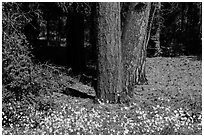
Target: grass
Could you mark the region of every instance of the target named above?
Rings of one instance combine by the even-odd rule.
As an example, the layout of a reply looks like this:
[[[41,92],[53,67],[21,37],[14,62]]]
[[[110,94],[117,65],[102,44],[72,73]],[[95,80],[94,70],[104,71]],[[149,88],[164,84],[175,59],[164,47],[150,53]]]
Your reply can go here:
[[[134,93],[134,97],[129,106],[121,104],[94,104],[92,100],[88,98],[84,98],[69,96],[64,94],[60,91],[54,92],[52,96],[54,106],[46,111],[39,111],[30,106],[27,109],[30,113],[24,117],[22,113],[20,118],[26,121],[22,124],[16,124],[3,127],[2,132],[4,134],[13,134],[18,135],[22,134],[47,135],[62,134],[97,135],[105,134],[106,135],[130,135],[128,134],[147,135],[177,135],[181,134],[194,135],[198,135],[202,134],[202,107],[201,62],[188,57],[182,57],[178,58],[148,58],[146,70],[147,72],[148,85],[136,86]],[[70,85],[74,88],[90,95],[95,95],[94,90],[90,87],[82,84],[76,80]],[[59,76],[53,76],[53,83],[61,83],[62,85],[71,86],[66,83],[70,78],[64,74]],[[19,113],[15,115],[21,115]]]

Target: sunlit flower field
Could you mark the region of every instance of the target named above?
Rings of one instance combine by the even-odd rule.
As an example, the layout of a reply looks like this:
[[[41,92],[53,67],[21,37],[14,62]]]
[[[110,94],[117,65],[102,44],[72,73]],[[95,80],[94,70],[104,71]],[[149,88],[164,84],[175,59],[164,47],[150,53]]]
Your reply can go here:
[[[43,111],[39,111],[33,108],[33,106],[27,106],[25,109],[27,113],[20,112],[12,109],[12,105],[8,106],[9,109],[16,113],[16,117],[19,122],[16,124],[8,124],[2,128],[2,134],[10,135],[12,134],[19,135],[23,134],[42,135],[66,135],[64,134],[73,135],[181,135],[198,135],[202,134],[202,96],[201,61],[188,57],[181,57],[177,58],[147,58],[146,68],[148,83],[148,85],[144,85],[136,86],[134,93],[134,99],[131,100],[130,104],[97,104],[88,98],[75,97],[63,94],[59,91],[53,93],[53,106],[47,110]],[[78,82],[74,86],[82,92],[93,95],[95,94],[93,89],[89,86],[84,85]],[[3,112],[3,123],[9,123],[9,120]],[[67,76],[61,76],[62,79],[66,79]],[[20,104],[16,103],[17,106],[21,107]]]

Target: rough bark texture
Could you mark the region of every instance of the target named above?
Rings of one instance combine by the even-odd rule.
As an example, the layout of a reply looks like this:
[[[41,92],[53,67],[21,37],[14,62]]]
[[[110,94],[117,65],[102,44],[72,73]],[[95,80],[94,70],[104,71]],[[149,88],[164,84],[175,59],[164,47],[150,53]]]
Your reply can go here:
[[[150,3],[131,3],[129,9],[129,13],[127,17],[125,25],[122,36],[122,54],[123,60],[122,58],[123,63],[124,75],[124,90],[131,96],[132,96],[132,92],[135,85],[139,84],[143,84],[147,82],[147,80],[145,75],[145,71],[146,51],[146,46],[147,28],[149,16],[151,5]]]
[[[97,40],[98,62],[98,73],[97,84],[96,95],[99,100],[103,102],[110,103],[118,103],[120,99],[119,97],[122,91],[122,82],[121,78],[122,74],[121,53],[121,28],[120,21],[121,23],[120,16],[120,3],[114,2],[113,3],[109,2],[105,2],[101,3],[97,3],[97,5],[96,12],[98,17],[97,20]]]

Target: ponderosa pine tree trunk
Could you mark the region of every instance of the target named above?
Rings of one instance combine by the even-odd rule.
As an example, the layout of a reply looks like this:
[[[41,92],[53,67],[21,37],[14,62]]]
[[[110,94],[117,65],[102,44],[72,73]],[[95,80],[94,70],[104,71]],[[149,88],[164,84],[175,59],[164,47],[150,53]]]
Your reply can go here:
[[[129,10],[122,36],[122,51],[123,71],[124,72],[123,81],[124,87],[129,96],[132,96],[133,90],[136,84],[145,84],[147,81],[145,74],[146,49],[147,30],[149,15],[150,13],[151,3],[142,3],[138,2],[140,3],[130,3]]]
[[[120,3],[118,2],[100,2],[102,3],[97,3],[96,11],[97,19],[96,23],[97,39],[97,48],[98,64],[97,69],[98,75],[97,82],[96,95],[98,99],[102,102],[107,103],[118,103],[120,99],[119,98],[120,95],[122,91],[122,80],[121,75],[122,77],[121,50],[121,29],[120,8]]]

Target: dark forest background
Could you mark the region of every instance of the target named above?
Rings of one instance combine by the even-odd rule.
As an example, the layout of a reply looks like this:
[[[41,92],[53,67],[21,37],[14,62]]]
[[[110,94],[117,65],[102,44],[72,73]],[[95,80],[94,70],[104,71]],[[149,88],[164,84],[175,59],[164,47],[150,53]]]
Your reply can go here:
[[[93,38],[94,33],[92,20],[94,20],[91,10],[92,3],[23,3],[21,7],[22,12],[27,12],[31,9],[40,10],[38,14],[34,12],[30,15],[30,20],[25,25],[22,30],[33,49],[33,53],[36,59],[42,61],[50,61],[58,65],[71,66],[77,73],[80,71],[84,71],[86,66],[87,65],[94,61],[96,52]],[[184,55],[196,55],[201,57],[202,49],[202,45],[201,38],[202,36],[201,3],[176,3],[166,2],[159,5],[156,3],[152,5],[151,12],[150,23],[152,23],[149,27],[151,30],[147,50],[147,57],[153,57],[157,56],[168,57],[172,57]],[[122,7],[121,18],[122,16],[122,26],[127,12],[128,3],[121,3]]]

